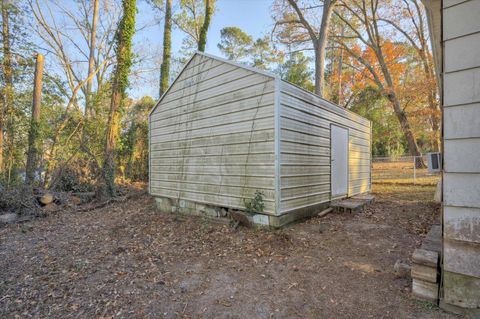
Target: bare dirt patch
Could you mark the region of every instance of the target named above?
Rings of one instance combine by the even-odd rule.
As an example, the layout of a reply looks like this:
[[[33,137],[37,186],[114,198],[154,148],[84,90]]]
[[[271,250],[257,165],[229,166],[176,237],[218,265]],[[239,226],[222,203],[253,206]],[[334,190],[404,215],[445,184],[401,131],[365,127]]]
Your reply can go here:
[[[438,208],[431,200],[434,187],[392,186],[376,186],[377,200],[364,214],[332,214],[298,223],[278,231],[240,228],[236,230],[200,217],[181,217],[158,213],[154,208],[152,199],[147,195],[122,203],[117,203],[96,210],[79,213],[62,213],[35,221],[27,227],[21,224],[8,225],[0,230],[0,317],[81,318],[105,317],[198,318],[451,318],[435,307],[412,300],[410,279],[397,279],[392,270],[397,259],[408,259],[438,215]]]

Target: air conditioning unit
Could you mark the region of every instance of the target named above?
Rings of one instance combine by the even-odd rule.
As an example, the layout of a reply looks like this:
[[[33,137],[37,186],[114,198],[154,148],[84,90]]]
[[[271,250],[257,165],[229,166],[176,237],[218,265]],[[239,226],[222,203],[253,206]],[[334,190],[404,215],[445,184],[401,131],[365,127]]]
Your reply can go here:
[[[433,173],[440,172],[442,169],[442,160],[441,153],[437,152],[430,152],[432,153],[427,153],[428,167],[428,169],[429,173]]]

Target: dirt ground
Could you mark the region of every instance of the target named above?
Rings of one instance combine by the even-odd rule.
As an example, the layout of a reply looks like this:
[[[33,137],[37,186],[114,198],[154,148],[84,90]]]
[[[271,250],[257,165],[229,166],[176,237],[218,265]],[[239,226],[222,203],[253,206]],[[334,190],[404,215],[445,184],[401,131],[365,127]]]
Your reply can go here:
[[[354,215],[342,213],[313,218],[276,231],[241,228],[235,230],[226,225],[197,217],[180,217],[155,211],[152,199],[147,195],[122,203],[83,213],[60,213],[25,224],[9,225],[0,229],[0,318],[101,318],[357,318],[454,318],[431,305],[411,298],[411,280],[396,278],[392,268],[398,258],[408,260],[431,224],[438,218],[439,207],[430,201],[435,187],[415,186],[375,185],[376,203],[363,213]]]

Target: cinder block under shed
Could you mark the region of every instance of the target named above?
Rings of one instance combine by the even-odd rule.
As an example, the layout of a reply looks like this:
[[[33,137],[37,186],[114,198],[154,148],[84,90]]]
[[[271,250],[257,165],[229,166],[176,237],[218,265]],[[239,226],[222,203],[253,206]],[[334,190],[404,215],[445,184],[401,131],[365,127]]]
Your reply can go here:
[[[367,193],[371,190],[371,122],[364,118],[285,81],[273,74],[202,53],[196,53],[189,61],[149,115],[149,191],[156,199],[160,210],[168,212],[217,216],[228,210],[246,211],[246,203],[251,202],[257,192],[262,192],[263,209],[248,216],[255,223],[277,227],[319,212],[329,206],[332,201]]]
[[[415,250],[412,256],[413,263],[411,271],[412,283],[412,292],[415,297],[422,300],[426,300],[436,304],[438,304],[439,297],[440,275],[441,236],[441,225],[433,225],[423,242],[421,248]]]

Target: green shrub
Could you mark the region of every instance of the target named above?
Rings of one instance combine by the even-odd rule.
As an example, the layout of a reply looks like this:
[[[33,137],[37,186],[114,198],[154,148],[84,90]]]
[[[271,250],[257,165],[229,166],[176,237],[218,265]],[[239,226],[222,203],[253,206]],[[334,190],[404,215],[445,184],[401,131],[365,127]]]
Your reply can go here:
[[[260,191],[256,190],[253,198],[251,199],[244,199],[244,203],[246,210],[249,214],[262,213],[264,210],[265,205],[264,200],[264,193]]]

